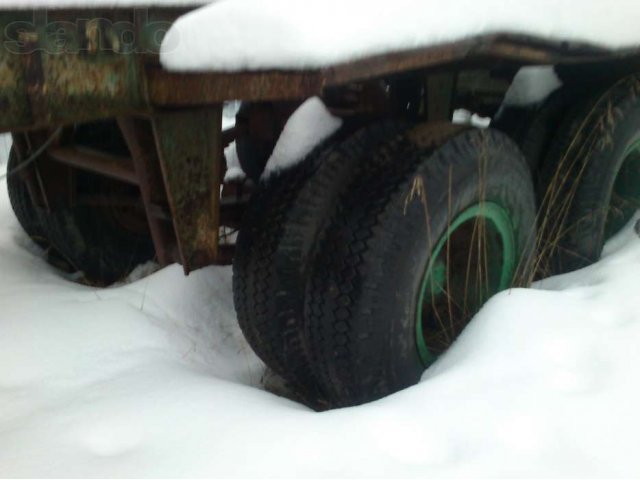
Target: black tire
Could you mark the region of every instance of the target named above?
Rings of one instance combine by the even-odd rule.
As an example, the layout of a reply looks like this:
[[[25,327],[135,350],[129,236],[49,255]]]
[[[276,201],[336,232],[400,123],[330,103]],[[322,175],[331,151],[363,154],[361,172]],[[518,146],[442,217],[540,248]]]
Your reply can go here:
[[[288,382],[297,383],[296,379],[305,361],[304,352],[297,338],[297,325],[284,325],[275,320],[280,312],[276,306],[279,284],[277,271],[273,258],[281,237],[286,214],[306,176],[306,163],[299,168],[283,172],[260,185],[252,197],[244,218],[236,243],[236,250],[233,262],[233,282],[234,304],[239,324],[248,343],[265,364]],[[286,367],[288,357],[291,364],[290,368]]]
[[[153,259],[155,255],[155,249],[147,229],[128,229],[117,219],[121,215],[138,215],[138,213],[121,213],[126,207],[103,207],[75,205],[74,206],[57,208],[43,219],[52,245],[58,254],[77,271],[82,272],[85,283],[96,286],[106,286],[123,279],[137,266]],[[96,195],[106,197],[123,187],[116,182],[89,175],[78,174],[84,187]],[[129,194],[134,196],[136,191]]]
[[[544,195],[540,225],[541,239],[541,261],[540,274],[545,275],[563,273],[584,267],[598,260],[604,244],[633,214],[640,206],[640,189],[631,185],[633,191],[625,198],[614,197],[618,184],[626,178],[640,184],[640,162],[629,163],[629,148],[640,140],[640,76],[634,75],[620,80],[605,90],[589,97],[574,107],[561,126],[547,157],[542,177]],[[622,209],[622,217],[616,219],[617,211]]]
[[[305,335],[309,345],[314,373],[332,407],[350,406],[377,399],[414,384],[418,381],[427,364],[418,344],[432,341],[428,334],[419,342],[417,335],[417,303],[429,313],[431,302],[418,302],[419,295],[424,295],[425,276],[433,252],[442,252],[442,243],[437,241],[447,230],[450,222],[472,205],[499,205],[513,228],[512,244],[511,269],[500,282],[523,286],[529,283],[535,233],[535,200],[531,176],[524,159],[515,144],[500,132],[471,130],[458,135],[435,151],[415,145],[410,150],[400,149],[392,154],[404,167],[391,163],[385,168],[363,177],[341,198],[338,212],[326,232],[322,247],[314,260],[305,300]],[[474,312],[468,312],[456,320],[460,324],[449,333],[456,336]],[[460,239],[472,242],[467,235]]]
[[[299,105],[299,102],[266,102],[260,103],[242,102],[236,117],[235,134],[236,151],[241,168],[248,178],[258,183],[268,161],[289,118]]]
[[[10,152],[7,167],[9,174],[7,178],[7,186],[10,203],[15,215],[26,234],[38,245],[45,249],[48,243],[47,237],[41,224],[40,218],[29,193],[26,184],[22,179],[20,173],[10,174],[19,164],[17,153],[12,146]]]
[[[527,136],[527,132],[539,108],[536,104],[532,106],[510,106],[499,112],[499,115],[493,118],[490,126],[492,129],[500,131],[508,135],[518,146],[522,147],[523,141]],[[530,158],[524,155],[533,172],[535,170],[537,162],[535,158]]]
[[[41,215],[41,221],[45,226],[51,245],[63,259],[75,269],[83,273],[85,283],[97,286],[105,286],[123,279],[137,266],[153,259],[155,255],[155,249],[147,227],[145,212],[142,208],[125,207],[94,206],[75,204],[54,209],[51,213]],[[121,155],[128,151],[115,122],[110,121],[83,125],[77,128],[76,143],[85,146]],[[139,189],[110,179],[79,171],[76,174],[75,185],[78,193],[91,194],[106,200],[112,194],[124,195],[135,198],[140,196]]]
[[[406,123],[391,121],[364,128],[352,135],[347,135],[347,127],[323,147],[319,148],[300,165],[262,183],[253,197],[238,238],[234,267],[234,297],[239,323],[249,343],[266,364],[287,381],[304,402],[316,408],[322,408],[323,394],[313,377],[302,329],[305,287],[310,263],[322,238],[323,230],[334,215],[338,198],[363,171],[374,168],[388,159],[375,154],[383,143],[390,142],[407,128]]]
[[[275,133],[269,136],[273,138],[260,138],[251,132],[249,115],[249,111],[251,104],[246,102],[241,105],[236,117],[236,121],[235,125],[236,135],[235,141],[238,160],[243,171],[248,177],[256,183],[258,183],[268,160],[273,151],[278,137]]]
[[[495,123],[491,126],[509,135],[519,146],[528,163],[534,178],[534,182],[538,187],[538,193],[540,198],[539,175],[555,134],[564,117],[577,99],[587,94],[588,86],[572,86],[570,87],[562,87],[555,91],[545,100],[540,104],[528,108],[522,107],[512,107],[507,109]]]

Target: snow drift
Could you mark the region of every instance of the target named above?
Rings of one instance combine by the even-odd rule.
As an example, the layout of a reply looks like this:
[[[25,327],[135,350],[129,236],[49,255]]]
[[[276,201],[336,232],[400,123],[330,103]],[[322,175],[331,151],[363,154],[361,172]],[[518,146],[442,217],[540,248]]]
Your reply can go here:
[[[38,249],[24,236],[11,212],[3,184],[0,201],[0,476],[56,477],[243,476],[317,477],[322,476],[416,477],[439,476],[630,476],[640,471],[640,458],[636,455],[640,394],[640,295],[640,241],[632,225],[609,243],[601,262],[583,271],[541,282],[536,289],[506,291],[488,302],[451,349],[424,375],[421,384],[366,406],[319,414],[261,389],[264,367],[248,348],[237,326],[232,304],[229,268],[207,268],[185,278],[177,265],[125,284],[100,290],[74,284],[47,265]]]

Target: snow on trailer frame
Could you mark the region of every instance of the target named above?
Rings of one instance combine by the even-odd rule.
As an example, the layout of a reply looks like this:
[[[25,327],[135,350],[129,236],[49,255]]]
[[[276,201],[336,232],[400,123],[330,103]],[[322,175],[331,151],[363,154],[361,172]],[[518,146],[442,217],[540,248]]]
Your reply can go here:
[[[301,99],[323,94],[327,89],[407,72],[423,71],[427,73],[450,72],[462,68],[490,65],[567,64],[627,63],[640,61],[640,52],[633,50],[611,54],[605,50],[585,45],[561,44],[514,36],[489,35],[435,47],[386,54],[312,71],[279,71],[224,73],[171,73],[162,69],[158,61],[161,35],[175,18],[187,11],[182,8],[90,10],[77,9],[0,11],[0,25],[6,36],[1,54],[2,82],[0,100],[4,107],[0,127],[4,131],[23,132],[98,119],[120,117],[139,156],[125,163],[109,157],[85,154],[68,147],[53,146],[48,156],[57,161],[141,185],[147,191],[159,188],[138,177],[134,166],[153,145],[140,131],[140,116],[153,119],[160,157],[165,173],[166,187],[177,234],[180,255],[176,257],[167,241],[150,222],[160,264],[178,261],[189,271],[228,259],[227,255],[220,253],[216,242],[218,199],[210,194],[220,182],[221,146],[228,142],[220,133],[220,104],[226,100],[265,101]],[[170,172],[183,169],[188,146],[197,160],[189,163],[193,173],[179,180]],[[207,193],[200,198],[185,198],[185,192],[198,181],[205,181]],[[210,138],[193,139],[192,127],[203,123],[209,127]],[[439,97],[433,104],[444,104],[437,119],[447,119],[451,109],[449,98]],[[146,211],[152,218],[169,212],[158,213],[157,204],[149,204]],[[122,38],[132,34],[133,38],[127,45]],[[211,212],[203,223],[202,212]],[[168,108],[185,108],[167,113]]]
[[[441,129],[445,138],[453,131],[438,126],[449,121],[455,108],[462,107],[491,117],[496,113],[516,72],[525,65],[554,65],[567,85],[580,84],[586,78],[608,86],[628,74],[640,71],[640,49],[609,50],[585,43],[547,41],[539,38],[512,34],[480,35],[451,43],[374,55],[317,69],[184,73],[166,71],[158,61],[162,37],[170,25],[190,8],[148,8],[24,10],[0,11],[0,25],[6,37],[0,55],[0,100],[4,106],[0,129],[13,134],[17,166],[23,160],[26,168],[18,172],[27,200],[38,210],[37,219],[55,234],[62,257],[77,269],[87,271],[82,259],[93,259],[89,255],[74,257],[75,250],[92,250],[88,238],[65,239],[62,226],[70,223],[69,207],[109,208],[118,225],[135,226],[139,235],[148,228],[153,253],[161,265],[181,263],[186,273],[208,265],[229,263],[234,254],[233,247],[221,244],[220,226],[239,226],[247,200],[241,195],[219,196],[224,176],[223,149],[244,133],[243,141],[252,143],[267,137],[273,147],[290,114],[304,100],[318,95],[333,115],[362,125],[387,118],[405,118]],[[243,100],[251,131],[222,130],[222,104],[229,100]],[[320,408],[358,403],[380,394],[342,398],[334,392],[327,404],[314,398],[313,386],[298,385],[307,403]],[[279,359],[259,348],[258,354],[292,383],[297,381],[278,368]],[[112,150],[94,136],[106,136],[123,147]],[[113,273],[93,279],[95,284],[109,283],[118,277]],[[424,366],[430,363],[426,343],[420,352]],[[89,172],[108,182],[85,179],[80,172]],[[495,224],[500,224],[501,210],[492,213]],[[130,214],[131,207],[144,211],[142,217]],[[266,158],[248,158],[246,162],[264,162]],[[431,288],[424,282],[421,297]],[[109,239],[122,246],[123,238]],[[131,188],[140,198],[132,201]]]

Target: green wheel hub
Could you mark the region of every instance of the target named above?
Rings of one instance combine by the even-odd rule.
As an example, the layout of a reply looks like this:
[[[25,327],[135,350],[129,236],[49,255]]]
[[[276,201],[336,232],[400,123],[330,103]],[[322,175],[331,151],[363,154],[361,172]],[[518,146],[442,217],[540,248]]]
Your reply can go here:
[[[418,351],[425,368],[431,365],[442,352],[448,348],[472,317],[493,294],[510,287],[516,268],[517,258],[513,223],[507,211],[497,203],[483,202],[468,208],[453,220],[432,251],[422,282],[417,303],[416,320],[416,336]]]
[[[606,220],[605,229],[605,240],[607,240],[620,231],[640,208],[640,139],[638,139],[626,150],[622,165],[616,177],[612,193]]]

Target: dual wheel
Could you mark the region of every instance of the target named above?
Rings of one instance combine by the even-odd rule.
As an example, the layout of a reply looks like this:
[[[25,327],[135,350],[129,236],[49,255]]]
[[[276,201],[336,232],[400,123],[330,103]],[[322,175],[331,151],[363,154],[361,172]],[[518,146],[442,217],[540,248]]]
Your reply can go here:
[[[391,122],[370,126],[351,134],[342,134],[317,150],[300,165],[260,185],[241,229],[234,267],[234,297],[240,325],[253,348],[271,369],[285,379],[301,400],[318,409],[355,405],[376,399],[416,383],[424,371],[447,349],[490,295],[511,287],[528,285],[535,274],[546,275],[574,270],[598,260],[605,241],[619,231],[640,207],[640,78],[632,75],[604,89],[582,96],[565,90],[554,95],[523,128],[521,149],[507,135],[497,131],[460,130],[450,125],[412,126]]]
[[[260,186],[245,220],[246,229],[241,230],[234,268],[235,303],[241,328],[259,356],[292,386],[304,402],[318,409],[354,405],[379,398],[418,382],[423,371],[451,344],[483,303],[497,291],[529,283],[535,237],[535,198],[529,170],[516,145],[507,136],[495,131],[464,130],[447,124],[415,127],[388,122],[368,127],[318,149],[303,164]]]
[[[95,286],[105,286],[124,278],[138,265],[154,258],[155,251],[148,229],[138,188],[86,172],[76,171],[71,185],[73,201],[44,208],[34,203],[21,173],[10,174],[7,181],[10,202],[18,220],[29,237],[46,251],[48,260],[55,266],[74,272],[82,272],[84,282]],[[119,155],[128,155],[128,151],[115,122],[100,122],[76,127],[74,134],[75,144]],[[8,172],[13,172],[20,163],[16,150],[12,147],[7,167]],[[39,160],[35,161],[33,169],[38,169]]]
[[[423,372],[455,339],[484,301],[500,290],[529,283],[534,265],[545,274],[565,272],[598,260],[604,243],[631,219],[640,206],[640,77],[630,76],[566,109],[552,111],[559,125],[554,138],[525,149],[529,163],[509,136],[495,131],[462,130],[450,125],[411,126],[391,121],[370,126],[353,133],[340,133],[294,168],[268,180],[255,193],[238,240],[234,271],[234,297],[240,325],[257,354],[292,386],[302,400],[318,409],[354,405],[382,397],[417,382]],[[92,284],[108,284],[126,275],[134,266],[153,257],[153,248],[141,213],[124,208],[103,208],[77,203],[46,211],[34,205],[20,177],[9,177],[10,200],[24,229],[41,245],[51,245],[68,263],[83,271]],[[87,174],[78,174],[74,193],[109,204],[109,197],[123,187]],[[550,123],[533,119],[532,128],[521,138],[534,141],[533,126]],[[538,170],[537,202],[531,176],[531,166]],[[91,135],[77,132],[87,146],[93,146]],[[112,138],[103,147],[109,151],[118,141]],[[10,159],[9,171],[18,161],[14,153]],[[125,196],[137,196],[139,192],[120,192]]]
[[[537,274],[539,278],[571,271],[587,266],[600,258],[604,244],[624,227],[640,208],[640,102],[638,98],[640,78],[637,74],[606,84],[567,85],[554,92],[545,102],[529,112],[513,110],[496,122],[496,127],[506,132],[517,142],[528,161],[536,184],[539,212],[538,217]]]
[[[631,221],[640,208],[640,76],[632,75],[618,81],[610,87],[597,89],[570,109],[559,125],[556,135],[546,154],[540,169],[539,269],[542,275],[562,273],[587,266],[600,258],[604,244]]]

